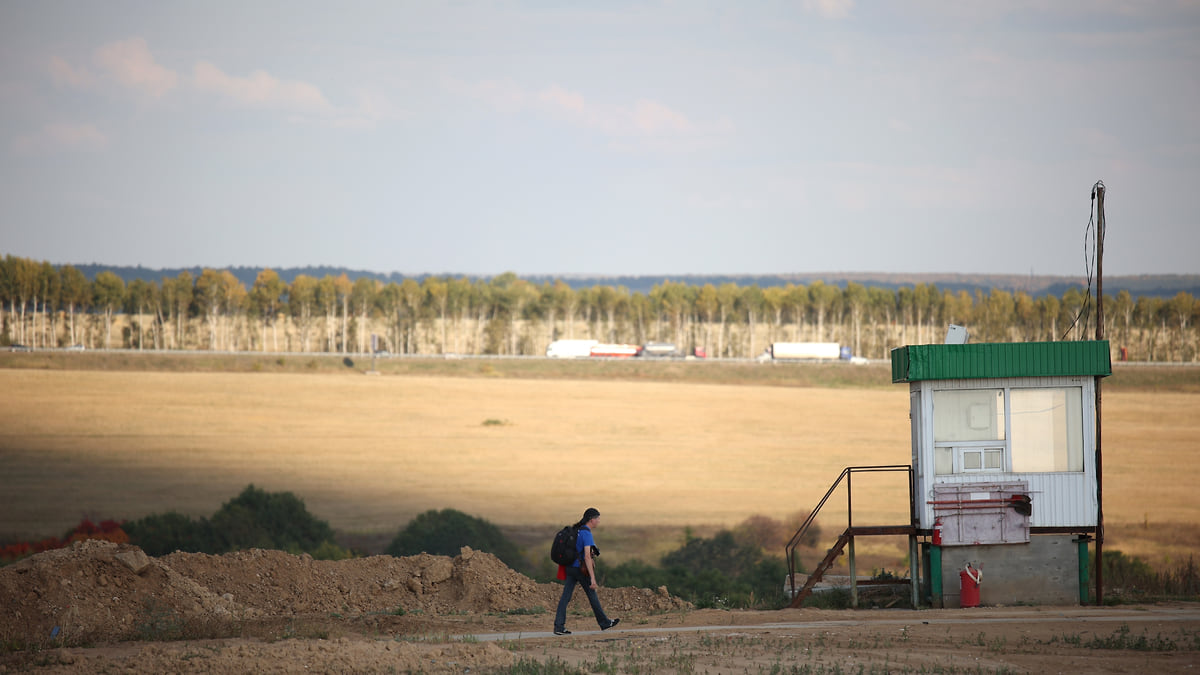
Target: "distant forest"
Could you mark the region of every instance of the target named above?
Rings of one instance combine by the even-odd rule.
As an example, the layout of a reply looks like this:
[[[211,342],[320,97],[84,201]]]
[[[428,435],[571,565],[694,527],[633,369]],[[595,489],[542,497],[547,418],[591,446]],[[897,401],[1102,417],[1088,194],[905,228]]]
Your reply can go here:
[[[383,274],[332,267],[155,269],[93,265],[56,265],[8,255],[0,262],[0,344],[37,348],[67,347],[284,352],[367,353],[372,347],[398,354],[466,354],[539,355],[555,339],[584,338],[624,344],[673,343],[683,352],[701,351],[714,358],[752,358],[774,342],[837,342],[861,357],[884,359],[895,346],[941,342],[948,324],[966,325],[974,342],[1088,340],[1095,334],[1095,281],[1084,278],[1008,275],[847,273],[743,276],[688,275],[589,277],[519,276],[511,272],[491,277]],[[1104,332],[1116,360],[1193,362],[1197,359],[1200,274],[1105,277]]]
[[[1012,293],[1023,292],[1034,297],[1049,295],[1061,296],[1070,288],[1085,289],[1088,283],[1085,276],[1013,275],[934,273],[833,273],[746,275],[622,275],[608,276],[556,275],[519,275],[524,279],[536,285],[561,281],[576,291],[603,285],[622,287],[633,293],[649,293],[656,285],[667,282],[699,287],[708,284],[719,286],[727,283],[764,288],[792,285],[805,285],[818,281],[844,289],[850,282],[891,290],[923,284],[933,285],[944,291],[989,292],[994,289]],[[1127,291],[1134,297],[1154,297],[1169,299],[1183,291],[1200,297],[1200,274],[1192,275],[1105,276],[1104,283],[1106,295]],[[464,278],[474,281],[488,281],[490,276],[382,273],[341,267],[310,266],[298,268],[272,268],[284,282],[290,284],[301,274],[317,278],[346,276],[352,280],[366,278],[388,283],[413,279],[419,283],[428,278]],[[103,271],[113,272],[127,284],[135,280],[154,281],[177,277],[185,270],[195,278],[203,272],[203,267],[152,269],[139,266],[120,267],[87,264],[75,266],[90,280]],[[263,267],[226,267],[218,271],[227,271],[248,288],[253,285]]]

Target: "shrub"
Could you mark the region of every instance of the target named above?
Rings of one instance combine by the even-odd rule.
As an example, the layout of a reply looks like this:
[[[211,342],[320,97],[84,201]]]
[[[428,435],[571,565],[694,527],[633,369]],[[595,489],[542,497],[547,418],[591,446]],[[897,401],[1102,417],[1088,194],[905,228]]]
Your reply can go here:
[[[740,544],[756,546],[771,554],[781,554],[789,541],[809,516],[809,511],[797,511],[781,521],[761,514],[752,515],[734,527],[733,534]],[[798,544],[810,547],[820,544],[820,528],[814,521]]]
[[[493,554],[511,568],[517,570],[525,568],[527,564],[514,544],[496,526],[485,520],[453,509],[445,509],[441,511],[431,510],[417,516],[394,538],[385,551],[390,556],[408,556],[423,553],[452,556],[457,555],[463,546]]]
[[[212,525],[225,542],[226,551],[253,548],[279,549],[294,553],[315,551],[322,543],[333,540],[334,533],[329,524],[312,516],[307,510],[303,501],[290,492],[269,493],[250,484],[239,496],[223,505],[213,516]]]
[[[654,589],[665,585],[672,591],[678,593],[670,584],[669,574],[662,567],[654,566],[637,559],[633,559],[616,566],[605,572],[598,572],[598,576],[602,573],[605,586],[618,587],[637,587]]]
[[[72,542],[90,539],[97,539],[126,544],[131,539],[123,528],[123,524],[112,520],[101,521],[98,525],[94,523],[86,516],[78,525],[66,532],[62,538],[50,537],[34,543],[18,542],[0,546],[0,565],[8,564],[33,554],[64,547]]]
[[[1104,568],[1105,604],[1112,604],[1128,601],[1142,601],[1158,598],[1185,598],[1192,599],[1200,597],[1200,574],[1193,556],[1171,568],[1158,573],[1144,560],[1135,556],[1128,556],[1117,550],[1106,550],[1103,555]],[[1096,557],[1091,558],[1091,579],[1095,578]]]
[[[223,545],[209,521],[203,518],[196,520],[172,511],[164,514],[153,514],[127,524],[126,529],[130,536],[131,541],[141,547],[146,554],[152,556],[163,556],[175,551],[217,553],[223,549]]]
[[[352,552],[342,547],[331,541],[326,541],[317,546],[315,550],[309,551],[313,558],[319,560],[342,560],[354,557]]]
[[[781,607],[784,603],[783,581],[786,575],[786,566],[782,560],[764,555],[757,544],[739,543],[732,532],[723,530],[710,539],[690,538],[682,547],[663,556],[661,567],[655,567],[638,560],[629,561],[614,568],[604,576],[605,585],[655,588],[666,585],[670,592],[691,602],[698,607]]]
[[[66,543],[91,539],[110,541],[114,543],[127,543],[129,539],[128,535],[122,528],[121,523],[111,520],[105,520],[96,525],[90,519],[85,517],[79,524],[65,534],[64,538]]]
[[[1152,568],[1141,558],[1128,556],[1117,550],[1107,550],[1103,555],[1105,585],[1115,593],[1121,593],[1142,594],[1153,591],[1156,585],[1156,575]],[[1091,560],[1091,578],[1095,579],[1095,556]]]
[[[251,548],[276,549],[296,554],[306,552],[319,559],[339,559],[350,555],[335,543],[333,530],[327,522],[316,518],[307,511],[303,501],[290,492],[269,493],[250,484],[240,495],[226,503],[209,519],[194,520],[176,512],[151,515],[129,524],[127,528],[132,542],[141,547],[148,555],[161,556],[177,550],[215,554]]]
[[[1200,597],[1200,571],[1193,556],[1189,556],[1186,562],[1179,564],[1175,569],[1166,571],[1161,577],[1165,594],[1192,598]]]

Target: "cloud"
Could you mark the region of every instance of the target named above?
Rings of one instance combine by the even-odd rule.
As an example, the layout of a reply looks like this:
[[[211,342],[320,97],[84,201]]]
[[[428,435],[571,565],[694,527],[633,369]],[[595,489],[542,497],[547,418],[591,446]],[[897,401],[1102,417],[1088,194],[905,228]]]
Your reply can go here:
[[[55,56],[50,59],[49,71],[54,82],[58,85],[64,85],[74,87],[83,87],[91,84],[93,77],[89,72],[82,68],[77,69],[60,57]]]
[[[554,116],[576,126],[597,131],[614,138],[649,137],[695,134],[699,129],[686,115],[658,101],[644,99],[621,105],[590,102],[583,94],[558,85],[551,85],[533,94],[510,80],[491,80],[474,83],[447,81],[445,86],[453,93],[483,102],[496,111],[512,115],[525,111],[537,111]]]
[[[574,115],[583,117],[588,115],[587,108],[584,98],[579,94],[556,86],[552,86],[539,94],[538,100],[552,108],[556,108]]]
[[[215,95],[241,107],[276,110],[292,115],[292,121],[315,122],[342,128],[371,128],[379,123],[402,118],[403,113],[382,90],[364,90],[357,92],[357,104],[341,107],[333,105],[318,86],[301,80],[284,80],[260,69],[243,76],[230,75],[211,62],[203,60],[195,62],[191,78],[185,78],[156,62],[144,38],[135,37],[109,43],[96,49],[93,54],[94,71],[73,64],[58,56],[51,57],[47,69],[56,85],[85,89],[107,82],[157,98],[180,86],[205,94]],[[31,135],[19,143],[23,147],[35,144]]]
[[[582,94],[557,86],[552,86],[540,92],[536,99],[543,108],[583,127],[597,130],[612,136],[653,136],[685,134],[695,131],[695,126],[686,116],[664,104],[650,100],[639,100],[630,105],[608,105],[588,102]]]
[[[11,147],[18,153],[25,154],[38,152],[77,151],[93,151],[105,148],[109,142],[109,138],[93,124],[49,124],[44,126],[37,132],[14,139]]]
[[[333,112],[333,107],[318,87],[307,82],[279,79],[262,70],[257,70],[244,77],[229,75],[210,62],[200,61],[193,67],[193,83],[198,90],[216,94],[237,104],[250,107],[283,109],[312,114],[325,114]]]
[[[854,0],[804,0],[803,5],[805,10],[829,19],[839,19],[846,18],[850,13],[854,6]]]
[[[335,128],[358,129],[370,129],[384,122],[390,122],[404,119],[408,114],[406,110],[399,106],[383,91],[376,89],[361,89],[356,91],[357,105],[338,109],[336,113],[332,115],[330,122]]]
[[[498,111],[509,113],[515,113],[525,108],[530,102],[530,95],[518,85],[511,81],[505,80],[492,80],[469,84],[449,80],[444,84],[450,91],[467,97],[483,101]]]
[[[137,37],[126,40],[110,43],[98,48],[94,55],[94,62],[121,85],[144,93],[157,98],[176,87],[179,79],[175,72],[157,63],[151,54],[145,40]]]
[[[636,126],[645,133],[674,132],[687,132],[691,130],[693,125],[685,116],[660,103],[642,100],[636,103],[633,112],[633,120]]]

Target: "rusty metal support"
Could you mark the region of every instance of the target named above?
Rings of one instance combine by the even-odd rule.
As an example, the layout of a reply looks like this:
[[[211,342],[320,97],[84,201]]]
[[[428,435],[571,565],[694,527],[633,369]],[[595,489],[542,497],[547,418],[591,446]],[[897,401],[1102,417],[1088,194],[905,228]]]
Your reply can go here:
[[[793,607],[798,607],[824,571],[830,567],[845,545],[850,546],[851,586],[852,600],[857,606],[857,595],[853,537],[857,535],[904,535],[910,537],[910,551],[915,547],[915,538],[918,534],[914,498],[914,477],[911,465],[880,465],[876,466],[846,467],[786,545],[785,552],[788,568],[788,581]],[[857,527],[853,525],[852,475],[856,473],[873,472],[900,472],[906,472],[909,501],[910,521],[907,525]],[[821,510],[844,480],[846,484],[847,494],[847,527],[837,543],[798,592],[796,586],[797,548]],[[910,571],[910,582],[914,587],[918,586],[917,569],[914,562]]]

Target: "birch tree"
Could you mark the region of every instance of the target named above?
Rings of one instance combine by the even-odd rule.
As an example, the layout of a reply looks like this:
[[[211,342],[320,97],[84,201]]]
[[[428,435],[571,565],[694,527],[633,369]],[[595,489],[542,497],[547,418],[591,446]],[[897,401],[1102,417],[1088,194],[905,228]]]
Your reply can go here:
[[[193,278],[189,271],[184,270],[174,279],[163,279],[164,306],[168,307],[172,315],[175,325],[174,332],[175,349],[184,349],[187,345],[187,333],[188,321],[195,294]]]
[[[828,286],[822,281],[818,280],[809,285],[809,296],[812,310],[816,318],[816,342],[825,342],[824,326],[826,317],[831,311],[841,292],[836,286]]]
[[[226,291],[224,287],[225,280],[217,270],[205,268],[195,282],[195,299],[198,309],[208,328],[208,349],[215,350],[218,346],[218,329]]]
[[[345,273],[341,273],[334,281],[335,298],[341,311],[341,338],[338,352],[345,354],[348,350],[348,318],[350,302],[350,297],[354,286]]]
[[[438,350],[440,354],[446,354],[447,336],[447,312],[450,298],[448,283],[444,280],[433,277],[425,278],[425,292],[437,314],[439,319],[440,336]]]
[[[293,281],[288,290],[287,310],[295,323],[300,334],[301,351],[308,352],[316,302],[318,281],[309,275],[299,274]]]
[[[337,290],[334,277],[328,274],[318,281],[315,295],[316,311],[324,317],[324,346],[319,351],[331,352],[336,351],[335,344],[335,315],[338,307]]]
[[[756,354],[755,332],[758,321],[764,309],[764,299],[762,289],[755,284],[743,288],[738,300],[738,304],[742,313],[745,315],[747,324],[746,357],[753,358]]]
[[[843,292],[843,304],[847,308],[852,324],[853,343],[852,354],[859,357],[862,353],[861,329],[863,316],[869,303],[869,295],[865,287],[855,282],[848,282]]]
[[[368,345],[366,343],[370,330],[369,323],[371,314],[376,306],[379,290],[382,285],[378,280],[365,277],[361,277],[354,282],[351,292],[350,301],[355,313],[357,326],[356,333],[358,339],[359,353],[366,353]]]
[[[62,304],[66,310],[69,335],[69,345],[82,343],[76,332],[75,318],[76,310],[86,308],[89,304],[89,294],[88,281],[81,271],[70,265],[65,265],[59,269],[62,289]]]
[[[272,333],[272,351],[278,351],[278,322],[287,289],[287,285],[274,270],[268,268],[260,271],[257,275],[250,292],[250,305],[252,309],[259,317],[261,329],[261,351],[267,351],[266,329],[270,326]]]
[[[105,349],[111,349],[112,314],[123,305],[125,282],[113,272],[106,270],[97,274],[96,278],[93,284],[94,305],[103,312],[105,324]]]
[[[138,350],[144,350],[144,322],[143,317],[152,303],[157,290],[155,285],[140,279],[134,279],[127,286],[125,309],[127,314],[136,317]]]

